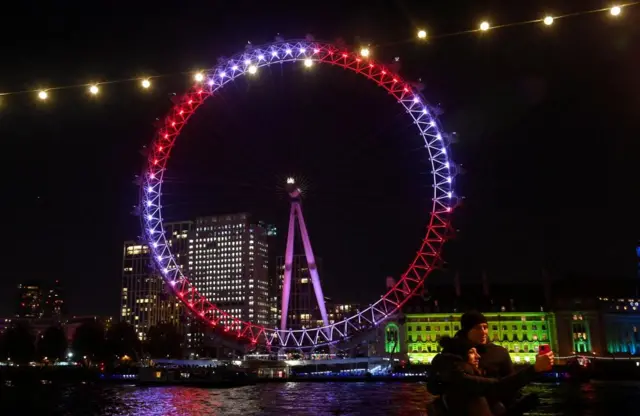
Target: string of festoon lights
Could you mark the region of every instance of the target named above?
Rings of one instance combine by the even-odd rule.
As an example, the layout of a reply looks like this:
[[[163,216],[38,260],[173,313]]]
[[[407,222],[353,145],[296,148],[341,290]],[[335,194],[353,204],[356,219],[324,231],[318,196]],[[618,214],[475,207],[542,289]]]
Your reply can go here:
[[[385,46],[413,41],[424,42],[429,40],[467,34],[482,33],[503,28],[523,25],[538,24],[550,26],[560,19],[598,13],[608,13],[613,19],[623,15],[624,9],[640,4],[640,1],[637,1],[603,8],[587,10],[556,16],[549,15],[531,20],[494,25],[489,21],[481,21],[476,28],[441,34],[430,35],[425,28],[417,28],[415,37],[407,40],[377,46]],[[102,87],[111,84],[133,82],[138,83],[142,90],[149,90],[154,79],[170,76],[178,74],[165,74],[146,77],[138,77],[105,81],[101,82],[80,84],[34,89],[0,92],[0,97],[14,95],[34,94],[41,101],[47,101],[54,91],[69,89],[84,89],[92,96],[98,96]],[[204,82],[205,76],[202,71],[178,73],[183,74],[187,73],[192,74],[196,82]],[[369,58],[372,52],[368,45],[360,49],[359,53],[364,58]],[[305,62],[306,67],[312,67]],[[252,71],[248,72],[253,75]]]

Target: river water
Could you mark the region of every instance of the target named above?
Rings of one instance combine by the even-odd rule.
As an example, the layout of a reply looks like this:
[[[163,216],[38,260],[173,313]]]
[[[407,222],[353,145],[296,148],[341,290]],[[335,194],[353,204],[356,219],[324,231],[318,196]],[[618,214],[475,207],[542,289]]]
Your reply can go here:
[[[221,390],[180,387],[161,387],[141,388],[133,386],[78,385],[74,386],[44,385],[28,389],[13,387],[3,387],[0,391],[0,415],[65,415],[100,416],[131,415],[141,416],[160,415],[192,416],[199,415],[237,415],[242,416],[265,415],[335,415],[398,416],[427,415],[425,408],[425,385],[421,383],[275,383]],[[630,415],[637,414],[640,401],[640,383],[628,382],[608,382],[583,384],[550,384],[530,385],[526,390],[540,394],[542,404],[533,415]]]

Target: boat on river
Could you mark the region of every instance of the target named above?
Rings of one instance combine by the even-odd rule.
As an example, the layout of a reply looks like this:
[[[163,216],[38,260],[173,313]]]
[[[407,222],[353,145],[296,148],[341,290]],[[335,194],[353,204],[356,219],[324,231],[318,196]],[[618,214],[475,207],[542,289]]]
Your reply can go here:
[[[144,386],[170,386],[178,385],[213,388],[228,388],[245,386],[255,384],[257,379],[256,375],[236,366],[194,367],[172,366],[167,367],[153,366],[148,367],[142,367],[139,369],[138,384]]]

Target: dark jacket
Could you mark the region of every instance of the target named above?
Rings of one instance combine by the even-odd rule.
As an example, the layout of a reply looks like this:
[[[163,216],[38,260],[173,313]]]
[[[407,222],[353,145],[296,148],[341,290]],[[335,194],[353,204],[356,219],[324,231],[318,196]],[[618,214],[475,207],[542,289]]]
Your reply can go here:
[[[478,369],[467,363],[466,340],[454,337],[445,341],[443,352],[437,355],[432,362],[428,386],[429,391],[433,394],[439,394],[447,415],[468,415],[472,406],[476,415],[484,415],[503,414],[493,410],[502,409],[517,396],[518,391],[524,386],[529,383],[535,374],[533,366],[529,366],[521,371],[514,372],[508,352],[504,348],[490,344],[482,347],[483,352],[487,355],[487,373],[482,367]],[[487,377],[489,371],[495,377]],[[481,364],[485,357],[481,356]]]
[[[501,378],[511,375],[515,372],[514,367],[507,349],[489,342],[488,344],[476,347],[481,357],[480,366],[483,370],[486,376],[489,377]]]
[[[535,374],[533,366],[529,366],[521,371],[515,372],[505,377],[499,378],[486,377],[475,372],[470,365],[465,362],[460,356],[443,352],[434,357],[431,368],[431,377],[435,378],[441,384],[441,389],[440,394],[448,394],[453,391],[462,391],[469,395],[475,395],[489,397],[500,397],[509,393],[513,394],[530,382]]]

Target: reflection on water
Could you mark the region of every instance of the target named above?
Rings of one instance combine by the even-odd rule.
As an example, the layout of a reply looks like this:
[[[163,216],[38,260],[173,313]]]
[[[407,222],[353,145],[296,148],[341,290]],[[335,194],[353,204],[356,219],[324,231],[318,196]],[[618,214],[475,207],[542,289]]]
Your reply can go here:
[[[34,414],[49,415],[94,415],[98,416],[133,415],[141,416],[154,415],[198,416],[203,415],[284,415],[288,416],[301,415],[425,415],[425,385],[416,383],[288,383],[284,384],[269,384],[221,390],[180,387],[163,387],[141,388],[133,386],[95,386],[89,385],[67,386],[45,385],[28,389],[5,387],[0,392],[0,415]],[[637,413],[637,405],[640,401],[640,383],[594,383],[579,385],[535,385],[528,387],[527,391],[534,391],[540,395],[542,403],[534,414],[557,415],[605,415],[614,414],[629,415]]]

